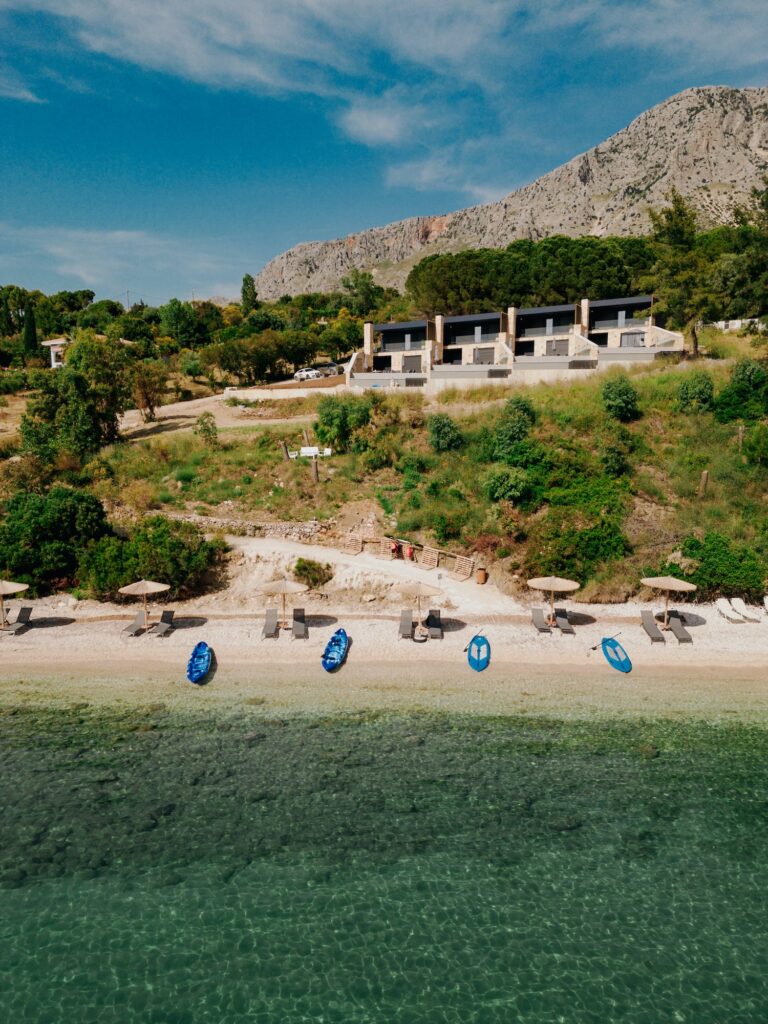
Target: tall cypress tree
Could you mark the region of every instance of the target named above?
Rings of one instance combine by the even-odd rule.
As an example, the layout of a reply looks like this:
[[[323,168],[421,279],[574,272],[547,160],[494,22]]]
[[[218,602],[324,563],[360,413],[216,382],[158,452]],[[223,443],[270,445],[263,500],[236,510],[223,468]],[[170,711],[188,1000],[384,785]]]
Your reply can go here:
[[[22,346],[25,357],[29,357],[38,354],[38,344],[36,324],[33,305],[30,301],[26,301],[24,309],[24,319],[22,337]]]
[[[246,315],[257,307],[257,293],[255,283],[253,276],[249,274],[245,274],[243,278],[241,290],[241,308],[244,315]]]
[[[0,297],[0,336],[5,337],[11,336],[14,332],[13,322],[10,313],[7,296],[3,293]]]

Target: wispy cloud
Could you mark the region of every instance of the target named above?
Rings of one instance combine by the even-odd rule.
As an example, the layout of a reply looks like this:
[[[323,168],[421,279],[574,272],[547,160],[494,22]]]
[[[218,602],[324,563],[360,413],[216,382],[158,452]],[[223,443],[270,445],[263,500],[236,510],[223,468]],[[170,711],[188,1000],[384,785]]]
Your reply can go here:
[[[458,188],[475,197],[494,193],[501,161],[486,173],[467,143],[484,143],[490,130],[498,131],[497,153],[501,153],[515,130],[524,128],[530,81],[546,72],[545,55],[554,55],[554,70],[567,72],[569,57],[598,66],[625,50],[634,74],[646,81],[706,72],[708,80],[754,81],[759,68],[768,69],[768,61],[757,41],[768,37],[768,2],[759,0],[695,0],[471,0],[389,0],[384,4],[349,0],[120,0],[0,0],[0,12],[51,15],[59,20],[60,34],[75,39],[84,50],[213,87],[283,94],[312,94],[325,99],[329,116],[349,138],[369,147],[407,148],[386,175],[390,184]],[[0,94],[30,101],[37,98],[31,85],[0,77]],[[439,152],[448,147],[458,164],[448,168]]]
[[[198,296],[236,294],[229,284],[223,284],[234,271],[234,259],[212,249],[210,245],[135,230],[86,230],[53,225],[25,227],[0,221],[0,262],[12,276],[32,266],[39,277],[56,278],[73,285],[86,286],[100,292],[105,287],[113,288],[118,281],[120,289],[133,291],[138,297],[146,288],[151,296],[157,279],[168,280],[169,276],[187,283],[185,297],[190,297],[193,289]],[[166,301],[161,295],[151,300]]]
[[[31,88],[26,85],[18,74],[11,70],[0,66],[0,97],[10,99],[28,102],[39,103],[44,101],[33,92]]]

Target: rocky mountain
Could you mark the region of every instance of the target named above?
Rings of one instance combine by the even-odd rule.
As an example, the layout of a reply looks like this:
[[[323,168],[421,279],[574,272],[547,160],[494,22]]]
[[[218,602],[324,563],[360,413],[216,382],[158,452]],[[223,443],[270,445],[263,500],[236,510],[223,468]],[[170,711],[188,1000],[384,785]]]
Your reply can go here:
[[[648,228],[648,209],[664,205],[666,195],[673,186],[699,210],[703,224],[726,221],[735,203],[743,202],[768,171],[768,88],[701,87],[689,89],[646,111],[628,126],[599,145],[496,202],[437,216],[415,217],[331,241],[301,243],[271,260],[256,277],[257,293],[264,298],[335,288],[352,267],[373,271],[378,282],[401,286],[413,264],[431,253],[483,247],[501,247],[520,237],[538,239],[558,232],[572,236],[641,233]]]

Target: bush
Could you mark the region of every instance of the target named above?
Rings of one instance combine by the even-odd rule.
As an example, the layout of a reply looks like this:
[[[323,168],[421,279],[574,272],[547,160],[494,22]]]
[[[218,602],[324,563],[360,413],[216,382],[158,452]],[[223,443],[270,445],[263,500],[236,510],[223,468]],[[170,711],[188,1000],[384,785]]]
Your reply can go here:
[[[684,375],[678,387],[677,400],[677,408],[683,412],[692,412],[708,410],[712,407],[714,399],[714,384],[711,376],[706,370],[697,370]]]
[[[761,423],[754,426],[748,434],[744,442],[744,450],[750,463],[762,466],[768,466],[768,425]]]
[[[492,470],[486,478],[483,485],[484,494],[491,502],[508,501],[513,503],[519,502],[530,494],[530,484],[528,476],[525,470],[515,467],[505,467]]]
[[[714,405],[716,419],[720,422],[728,422],[739,419],[752,420],[761,418],[768,410],[768,372],[756,361],[749,359],[743,359],[733,368],[729,384],[717,395]]]
[[[522,395],[515,395],[505,403],[503,415],[509,417],[520,415],[527,419],[530,427],[534,426],[537,420],[537,414],[534,406],[530,399]]]
[[[621,422],[628,422],[638,418],[640,414],[638,402],[639,398],[638,393],[627,376],[622,374],[610,378],[604,382],[601,388],[601,399],[606,412],[611,416]]]
[[[458,538],[461,533],[461,526],[457,517],[453,515],[449,516],[441,511],[433,515],[431,525],[433,533],[438,543],[443,544],[452,539]]]
[[[527,416],[519,410],[513,410],[512,412],[502,417],[494,433],[493,455],[496,461],[514,465],[519,452],[519,446],[527,440],[531,425]]]
[[[759,600],[763,594],[766,568],[756,551],[747,545],[734,542],[714,531],[706,534],[703,541],[690,536],[682,545],[683,556],[698,561],[698,568],[684,577],[698,586],[698,597],[706,600],[721,596],[742,596]],[[673,571],[679,575],[679,566],[664,567],[664,572]]]
[[[335,574],[332,567],[329,563],[324,564],[310,559],[298,558],[293,571],[294,578],[314,590],[318,589],[331,580]]]
[[[111,533],[102,504],[93,495],[56,486],[46,494],[18,493],[7,504],[5,517],[0,527],[0,570],[4,577],[29,584],[33,595],[73,585],[76,579],[79,554],[89,542],[99,539]]]
[[[572,513],[553,509],[539,526],[531,541],[526,569],[530,575],[562,575],[585,584],[601,564],[623,557],[630,551],[630,546],[617,521],[611,518],[605,518],[592,525],[584,527],[574,523]]]
[[[191,524],[154,516],[145,519],[127,540],[113,536],[104,537],[89,546],[81,554],[77,573],[80,586],[97,598],[114,597],[120,587],[138,578],[152,579],[170,584],[169,596],[175,597],[184,592],[190,593],[199,589],[207,572],[216,563],[223,545],[214,541],[206,541],[201,531]]]
[[[218,430],[215,418],[211,412],[203,412],[197,419],[193,428],[193,433],[198,436],[209,449],[214,450],[219,447],[219,443]]]
[[[318,405],[318,418],[315,425],[315,433],[320,442],[341,452],[350,451],[355,433],[369,424],[374,403],[370,396],[359,397],[355,396],[323,396]]]
[[[428,417],[427,424],[429,443],[435,452],[443,452],[455,450],[463,446],[464,440],[462,433],[452,418],[446,414],[438,413]]]
[[[27,373],[23,370],[17,370],[9,369],[0,373],[0,394],[6,395],[15,393],[23,390],[27,388],[28,384]]]

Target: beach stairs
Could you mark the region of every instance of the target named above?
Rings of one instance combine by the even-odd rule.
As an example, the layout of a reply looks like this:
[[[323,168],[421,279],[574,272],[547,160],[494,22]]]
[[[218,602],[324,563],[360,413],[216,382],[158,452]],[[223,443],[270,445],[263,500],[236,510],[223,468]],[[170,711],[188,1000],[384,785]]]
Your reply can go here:
[[[475,560],[471,558],[463,556],[456,556],[454,570],[449,574],[450,578],[460,581],[465,581],[472,577],[475,566]]]
[[[439,563],[439,551],[436,549],[428,547],[424,547],[422,551],[419,563],[420,567],[426,570],[431,570],[437,568]]]

